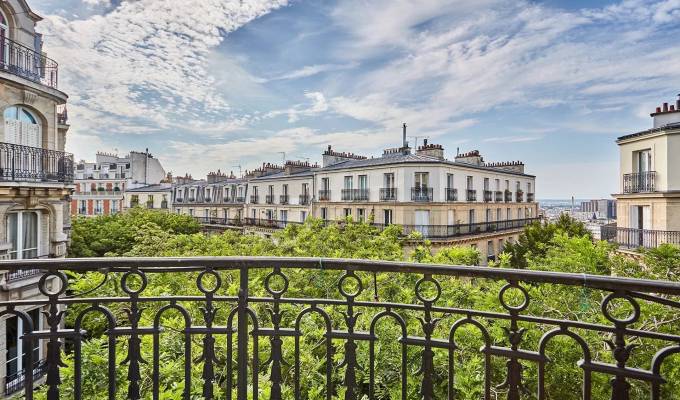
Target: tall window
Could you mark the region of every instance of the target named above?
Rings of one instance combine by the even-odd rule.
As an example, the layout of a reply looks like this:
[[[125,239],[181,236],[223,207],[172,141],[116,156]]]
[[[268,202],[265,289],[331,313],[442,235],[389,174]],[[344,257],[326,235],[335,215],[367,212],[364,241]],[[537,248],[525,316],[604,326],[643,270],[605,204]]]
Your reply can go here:
[[[467,176],[467,188],[468,190],[472,190],[473,188],[473,176]]]
[[[500,191],[501,190],[500,183],[500,179],[495,179],[495,189],[496,191]]]
[[[393,223],[393,211],[390,209],[384,209],[384,223],[385,225],[389,225]]]
[[[345,176],[344,179],[344,188],[347,189],[352,189],[353,187],[353,177],[351,176]]]
[[[287,184],[283,184],[282,187],[282,194],[285,196],[289,195],[288,194],[288,186]]]
[[[484,178],[484,190],[488,191],[489,189],[490,191],[490,182],[489,178]]]
[[[7,380],[6,384],[10,383],[14,379],[19,379],[17,374],[26,368],[26,357],[28,348],[25,345],[24,341],[21,339],[28,330],[24,325],[23,320],[16,316],[7,319],[5,323],[6,327],[6,354],[6,374]],[[40,309],[35,309],[27,312],[33,321],[33,330],[41,330],[42,326],[42,319],[40,316]],[[33,343],[32,358],[34,364],[40,360],[41,350],[40,352],[41,341],[38,340]]]
[[[395,182],[394,173],[385,173],[384,176],[384,188],[386,188],[390,189],[395,187]]]
[[[322,178],[321,182],[322,184],[322,190],[326,191],[330,190],[330,187],[329,178]]]
[[[4,61],[7,60],[7,49],[5,49],[5,40],[8,36],[9,28],[7,19],[0,9],[0,40],[3,45],[2,48],[3,51],[0,52],[0,60],[4,66]]]
[[[425,188],[429,187],[429,173],[427,172],[416,172],[415,175],[415,187],[418,188]]]
[[[41,127],[36,116],[29,110],[21,106],[11,106],[4,110],[5,130],[5,136],[4,141],[10,143],[34,147],[42,147],[42,142]]]
[[[364,190],[368,188],[368,182],[367,175],[359,175],[358,178],[358,182],[359,188],[360,190]]]
[[[328,220],[328,209],[326,207],[322,207],[321,210],[321,219],[325,221],[326,220]]]
[[[640,151],[634,152],[636,172],[641,173],[647,172],[651,170],[651,166],[652,162],[651,157],[651,150],[644,150]]]
[[[475,211],[474,209],[470,209],[469,212],[469,219],[468,217],[469,224],[474,224],[475,222]]]
[[[7,221],[7,236],[12,245],[10,255],[12,259],[29,259],[38,257],[39,241],[39,237],[38,212],[22,211],[8,214]]]
[[[454,188],[454,174],[448,173],[447,176],[447,188],[451,189]]]
[[[103,200],[95,200],[95,207],[94,211],[96,215],[101,215],[103,212]]]

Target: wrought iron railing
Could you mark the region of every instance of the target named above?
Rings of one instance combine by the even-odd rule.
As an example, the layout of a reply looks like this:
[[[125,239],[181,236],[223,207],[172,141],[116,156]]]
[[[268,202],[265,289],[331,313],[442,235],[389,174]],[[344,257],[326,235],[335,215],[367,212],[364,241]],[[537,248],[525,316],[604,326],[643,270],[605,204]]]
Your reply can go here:
[[[397,189],[394,187],[391,187],[387,188],[381,188],[379,193],[381,202],[382,201],[393,201],[397,199]]]
[[[58,66],[57,62],[30,48],[4,37],[0,39],[0,69],[29,80],[56,89],[58,85]]]
[[[319,190],[319,201],[330,201],[331,197],[331,191],[329,190]]]
[[[282,204],[288,204],[289,202],[289,195],[280,195],[279,199],[279,203]]]
[[[369,201],[369,189],[341,189],[341,197],[343,201]]]
[[[503,202],[503,192],[501,191],[496,191],[495,190],[494,195],[495,202]]]
[[[509,190],[505,190],[504,193],[504,199],[506,203],[511,202],[512,202],[512,192]]]
[[[253,204],[257,204],[259,201],[259,196],[255,195],[251,195],[250,198],[250,203]]]
[[[204,217],[194,216],[194,219],[198,222],[205,225],[211,225],[234,226],[239,226],[243,225],[242,221],[238,218],[213,217]]]
[[[294,221],[282,220],[263,218],[244,218],[243,224],[249,226],[254,226],[270,228],[275,228],[282,229],[292,224],[299,225],[303,223]]]
[[[268,204],[274,204],[274,195],[266,195],[265,198],[265,203]]]
[[[520,190],[519,190],[517,191],[516,192],[516,202],[523,202],[524,196],[524,192]]]
[[[484,198],[484,202],[491,202],[493,199],[493,192],[489,190],[484,190],[483,194]]]
[[[310,194],[303,194],[299,195],[299,204],[302,205],[309,205],[311,199],[309,195]]]
[[[4,273],[4,279],[7,284],[15,282],[34,277],[40,275],[41,270],[37,269],[26,269],[28,270],[23,270],[8,272]]]
[[[386,387],[380,377],[392,376],[393,387],[388,398],[454,399],[461,385],[477,390],[479,399],[553,398],[562,380],[555,363],[579,371],[583,383],[576,397],[590,399],[596,390],[609,392],[608,398],[619,400],[631,399],[632,381],[648,387],[651,400],[660,400],[671,356],[680,353],[680,335],[655,324],[641,324],[653,309],[665,309],[669,315],[680,312],[680,283],[605,276],[467,266],[433,265],[369,260],[257,257],[197,257],[193,258],[111,258],[0,262],[0,269],[43,269],[46,273],[38,286],[44,297],[0,302],[0,316],[13,315],[26,321],[23,348],[32,348],[35,339],[44,341],[47,350],[45,391],[47,400],[57,400],[67,396],[82,400],[85,386],[83,361],[93,356],[105,358],[102,398],[159,399],[164,375],[161,355],[169,352],[185,366],[179,372],[182,399],[204,398],[247,399],[317,398],[376,399]],[[590,294],[580,310],[556,314],[547,310],[542,288],[558,288],[565,293],[582,292]],[[85,273],[101,277],[102,283],[123,289],[118,291],[97,287],[82,295],[72,289],[69,277]],[[476,303],[462,301],[456,279],[490,288],[488,300]],[[46,311],[46,329],[34,332],[22,305],[41,305]],[[32,352],[25,353],[24,397],[33,400],[36,375]],[[154,284],[171,276],[193,283],[181,293],[158,293]],[[82,346],[89,334],[108,339],[108,351]],[[103,331],[87,333],[88,321],[97,316],[106,325]],[[460,346],[461,335],[481,338],[481,347]],[[462,362],[474,356],[479,360],[479,370],[461,371]],[[163,335],[174,333],[183,344],[168,349]],[[555,346],[570,352],[571,359],[549,357]],[[68,352],[73,373],[63,374],[63,351]],[[633,347],[643,341],[650,358],[641,357]],[[180,329],[163,329],[169,318],[175,321],[184,321]],[[64,326],[64,308],[72,309],[71,326]],[[626,317],[615,311],[622,304],[632,311]],[[194,365],[203,369],[199,379],[191,375]],[[144,357],[143,338],[154,350]],[[319,377],[315,386],[305,385],[311,375]],[[310,343],[315,347],[313,353],[301,355]],[[416,385],[418,393],[409,393],[409,386]],[[465,376],[461,373],[473,373],[479,378]],[[119,364],[119,351],[126,359]],[[567,349],[562,339],[571,339]],[[594,379],[595,374],[611,379]],[[384,330],[387,323],[396,329]],[[398,296],[408,291],[412,296]]]
[[[626,193],[654,192],[655,190],[656,171],[647,171],[645,172],[624,174],[623,179],[624,186],[623,187],[623,192]]]
[[[645,248],[655,248],[662,244],[671,244],[680,246],[680,231],[652,230],[643,229],[625,228],[609,225],[601,226],[601,239],[617,244],[621,247],[630,249]]]
[[[19,145],[10,143],[0,142],[0,180],[5,181],[55,182],[72,183],[74,176],[74,164],[73,155],[69,153],[41,148]]]
[[[415,202],[433,202],[433,188],[424,186],[417,186],[411,188],[411,200]]]
[[[535,193],[527,193],[527,202],[534,202],[535,200]]]
[[[526,218],[524,219],[504,220],[500,221],[471,223],[464,223],[448,225],[416,225],[390,224],[401,227],[403,236],[407,236],[414,232],[419,232],[425,239],[451,239],[459,237],[470,236],[520,229],[534,222],[540,221],[540,218]],[[386,225],[374,223],[372,225],[383,229]]]
[[[471,189],[467,189],[466,194],[466,201],[470,202],[474,202],[477,201],[477,190]]]
[[[446,201],[458,201],[458,192],[456,188],[446,188]]]
[[[26,370],[22,370],[16,373],[5,377],[5,384],[4,393],[6,397],[25,389],[27,380],[26,377]],[[32,370],[32,377],[31,381],[34,382],[46,375],[47,371],[47,364],[45,360],[41,360],[33,364],[35,365]]]

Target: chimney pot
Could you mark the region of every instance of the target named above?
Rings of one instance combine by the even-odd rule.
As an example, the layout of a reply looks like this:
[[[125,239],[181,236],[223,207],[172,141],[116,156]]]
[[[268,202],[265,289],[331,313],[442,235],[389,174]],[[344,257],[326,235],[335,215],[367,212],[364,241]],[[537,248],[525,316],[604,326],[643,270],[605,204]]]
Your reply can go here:
[[[661,111],[661,107],[656,107],[656,113],[660,113]]]
[[[668,112],[668,103],[664,102],[663,105],[663,112]]]
[[[675,111],[675,105],[671,104],[670,107],[670,111]]]

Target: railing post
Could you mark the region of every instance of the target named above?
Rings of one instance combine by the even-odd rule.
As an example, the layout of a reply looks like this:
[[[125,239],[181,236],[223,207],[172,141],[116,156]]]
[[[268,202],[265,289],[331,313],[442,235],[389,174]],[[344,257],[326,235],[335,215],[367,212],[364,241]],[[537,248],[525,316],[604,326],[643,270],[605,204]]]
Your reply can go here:
[[[238,356],[237,397],[237,400],[247,400],[248,369],[247,367],[248,353],[248,318],[247,314],[248,300],[248,267],[245,266],[240,268],[240,285],[238,299],[238,340],[237,344]]]

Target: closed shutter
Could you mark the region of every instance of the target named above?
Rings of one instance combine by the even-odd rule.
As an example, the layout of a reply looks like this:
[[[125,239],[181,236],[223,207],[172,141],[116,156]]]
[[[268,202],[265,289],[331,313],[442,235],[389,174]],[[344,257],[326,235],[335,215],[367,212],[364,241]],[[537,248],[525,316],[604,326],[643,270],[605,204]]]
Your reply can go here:
[[[41,130],[39,125],[30,123],[22,122],[21,133],[21,144],[26,146],[35,147],[41,147]]]
[[[4,141],[7,143],[20,144],[20,122],[17,120],[13,120],[5,119],[5,134]]]

